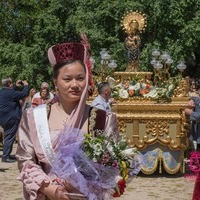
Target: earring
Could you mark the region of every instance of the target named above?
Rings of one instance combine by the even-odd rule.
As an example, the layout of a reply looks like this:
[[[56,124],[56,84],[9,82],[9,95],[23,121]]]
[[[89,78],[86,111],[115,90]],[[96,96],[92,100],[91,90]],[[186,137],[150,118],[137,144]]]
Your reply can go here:
[[[56,94],[58,94],[58,90],[59,91],[57,86],[56,88],[55,86],[55,90]]]

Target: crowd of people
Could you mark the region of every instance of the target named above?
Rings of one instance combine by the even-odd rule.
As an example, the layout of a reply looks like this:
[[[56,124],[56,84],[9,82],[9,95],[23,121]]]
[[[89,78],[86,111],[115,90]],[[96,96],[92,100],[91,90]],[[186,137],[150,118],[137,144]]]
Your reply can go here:
[[[13,144],[16,140],[16,135],[21,118],[22,115],[25,110],[31,107],[35,107],[45,103],[50,103],[54,96],[55,95],[49,92],[49,86],[47,82],[42,82],[40,92],[36,93],[37,92],[36,88],[29,88],[28,82],[25,80],[18,80],[14,84],[11,77],[7,77],[2,79],[1,84],[2,88],[0,90],[0,130],[1,128],[0,135],[0,142],[4,145],[3,151],[2,162],[12,163],[16,161],[16,158],[11,156],[12,148]]]
[[[29,88],[27,80],[17,80],[14,85],[12,78],[8,77],[2,79],[2,87],[0,90],[0,125],[3,130],[3,149],[2,162],[12,163],[18,161],[18,167],[20,171],[20,175],[19,180],[23,182],[24,199],[34,199],[41,200],[45,199],[58,200],[81,199],[88,199],[82,187],[75,187],[66,180],[59,177],[51,171],[55,156],[59,150],[61,134],[77,133],[80,131],[94,135],[103,134],[118,140],[118,130],[116,114],[112,112],[111,108],[113,100],[111,97],[111,89],[108,82],[103,82],[98,84],[98,95],[89,106],[86,101],[91,90],[89,86],[89,74],[86,59],[87,50],[82,43],[65,43],[55,45],[49,48],[48,53],[48,58],[53,70],[53,81],[56,93],[50,91],[49,84],[45,82],[41,83],[40,90],[37,92],[36,88]],[[200,118],[200,86],[199,82],[191,79],[190,99],[185,110],[186,115],[190,115],[191,125],[191,131],[190,138],[193,142],[196,150],[200,150],[200,130],[199,126]],[[16,157],[11,157],[12,148],[16,138],[17,133],[17,148]],[[199,189],[199,185],[196,184],[194,193]],[[93,193],[97,192],[97,188],[93,188]]]

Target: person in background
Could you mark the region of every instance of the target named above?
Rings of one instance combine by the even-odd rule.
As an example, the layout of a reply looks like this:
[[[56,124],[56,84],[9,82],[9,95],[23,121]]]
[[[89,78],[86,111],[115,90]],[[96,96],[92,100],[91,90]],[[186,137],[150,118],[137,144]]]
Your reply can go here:
[[[191,96],[189,101],[185,110],[184,109],[186,116],[187,114],[190,118],[191,123],[190,138],[193,142],[195,151],[200,154],[200,96],[199,98],[200,90],[200,84],[197,80],[196,85],[196,96]],[[200,171],[198,171],[195,183],[192,200],[196,200],[200,199]]]
[[[10,155],[12,151],[14,141],[15,141],[17,129],[21,119],[22,114],[22,110],[21,106],[20,101],[27,96],[29,91],[28,83],[25,79],[24,81],[18,80],[16,83],[16,87],[14,86],[11,78],[3,78],[2,81],[2,88],[0,91],[0,124],[3,128],[4,130],[3,149],[2,162],[5,162],[10,163],[16,161]],[[23,87],[22,91],[18,90],[18,87]]]
[[[85,61],[86,49],[82,43],[64,43],[52,46],[48,51],[48,57],[50,62],[53,67],[53,79],[56,89],[58,92],[59,101],[47,107],[45,104],[39,106],[33,109],[31,108],[24,112],[18,133],[18,145],[16,157],[18,161],[18,165],[20,172],[20,179],[23,183],[24,193],[24,200],[34,199],[41,200],[47,199],[56,200],[71,200],[70,193],[78,193],[80,194],[79,189],[75,188],[69,184],[68,180],[64,180],[54,174],[51,173],[52,165],[59,165],[54,162],[54,156],[58,153],[60,144],[59,135],[69,135],[68,127],[71,129],[81,130],[95,136],[99,131],[104,134],[111,137],[117,137],[118,133],[117,120],[116,116],[113,112],[108,112],[91,107],[85,103],[88,96],[88,74],[87,67],[85,67]],[[101,195],[102,191],[97,194]],[[79,199],[78,197],[74,199]]]
[[[51,102],[50,96],[49,93],[50,93],[48,88],[43,88],[41,89],[40,90],[40,97],[33,98],[32,101],[32,106],[33,108],[39,105],[43,104],[47,104]]]
[[[49,84],[47,82],[43,82],[41,85],[41,88],[39,89],[46,89],[46,87],[49,91]],[[33,96],[32,100],[35,98],[39,98],[40,96],[40,92],[38,92]],[[49,97],[47,98],[52,99],[54,98],[54,93],[53,95],[50,91],[49,93]]]
[[[198,83],[194,78],[190,78],[189,81],[189,87],[190,85],[189,90],[189,97],[195,96],[199,96],[199,94],[198,94],[196,86]]]
[[[193,196],[192,200],[199,200],[200,198],[200,170],[197,174],[197,175],[194,188],[193,192]]]
[[[190,140],[193,141],[194,149],[197,150],[197,149],[200,150],[200,97],[198,96],[191,96],[189,101],[187,105],[186,104],[185,114],[189,116],[190,116],[191,125],[190,136]],[[196,94],[199,95],[200,93],[200,84],[198,81],[196,84]]]
[[[111,111],[111,105],[112,101],[111,96],[111,90],[110,86],[108,82],[101,82],[100,84],[99,82],[98,89],[98,96],[92,101],[91,106],[107,111]]]
[[[2,126],[0,126],[0,146],[3,146],[3,136],[4,132]]]
[[[33,88],[31,90],[30,88],[29,94],[26,98],[25,96],[25,100],[24,98],[22,109],[23,111],[29,108],[30,108],[32,103],[31,104],[33,96],[36,94],[36,90],[37,89]]]

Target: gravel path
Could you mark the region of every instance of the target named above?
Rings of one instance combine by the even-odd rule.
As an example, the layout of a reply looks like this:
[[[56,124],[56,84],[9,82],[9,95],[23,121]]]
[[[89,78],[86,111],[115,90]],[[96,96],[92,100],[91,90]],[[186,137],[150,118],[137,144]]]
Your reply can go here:
[[[192,193],[194,185],[194,180],[186,179],[183,174],[170,175],[166,174],[160,174],[156,173],[152,175],[146,175],[140,174],[129,183],[123,196],[117,199],[120,200],[174,200],[178,199],[183,200],[192,200]],[[18,175],[17,163],[0,163],[0,200],[22,200],[22,185],[19,181],[15,180]],[[13,155],[15,154],[17,144],[14,144]],[[190,173],[187,166],[186,168],[186,174]],[[2,154],[2,147],[0,147],[0,157]]]

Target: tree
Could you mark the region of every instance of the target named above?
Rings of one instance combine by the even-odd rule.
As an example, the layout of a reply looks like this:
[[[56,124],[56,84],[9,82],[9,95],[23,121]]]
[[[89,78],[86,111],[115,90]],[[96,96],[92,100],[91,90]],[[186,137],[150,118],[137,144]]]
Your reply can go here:
[[[31,85],[39,86],[42,81],[50,82],[51,78],[51,67],[49,67],[47,56],[47,51],[50,46],[54,44],[69,41],[80,41],[80,33],[85,32],[91,45],[91,54],[97,59],[96,63],[100,63],[99,58],[99,52],[101,48],[105,47],[109,49],[112,56],[118,63],[117,71],[125,70],[126,61],[124,55],[124,41],[126,36],[121,27],[121,19],[124,13],[130,10],[134,11],[138,10],[147,15],[147,27],[145,31],[141,36],[142,40],[140,63],[140,69],[144,71],[151,71],[152,67],[150,64],[152,49],[157,47],[161,50],[168,50],[176,62],[180,60],[185,60],[188,67],[185,75],[196,76],[200,74],[200,52],[199,48],[200,40],[200,2],[195,0],[168,0],[164,1],[160,0],[138,0],[134,1],[130,0],[126,0],[122,1],[118,0],[103,0],[99,1],[91,0],[39,0],[14,0],[2,0],[0,3],[0,16],[1,20],[0,29],[0,62],[1,66],[0,71],[0,79],[4,76],[10,76],[16,79],[27,79]]]

